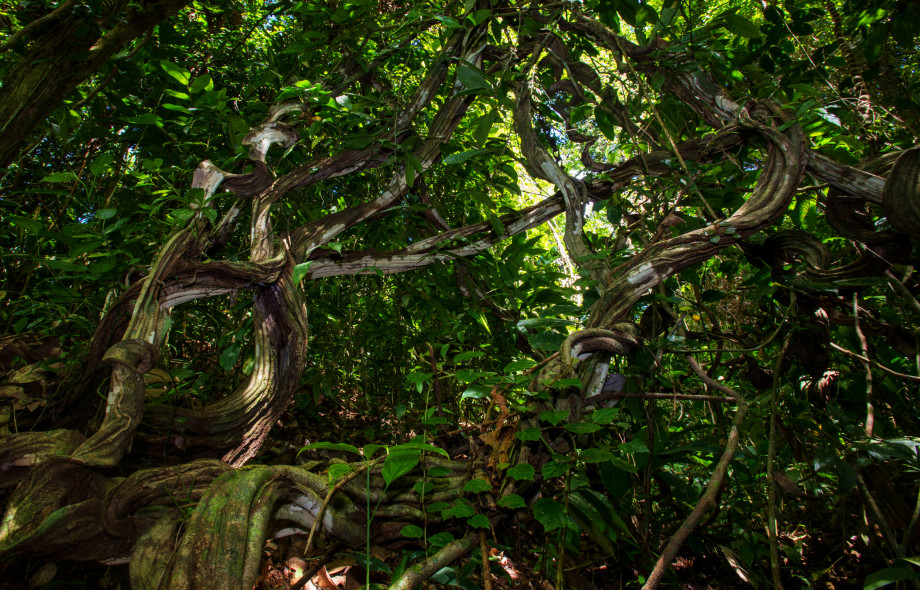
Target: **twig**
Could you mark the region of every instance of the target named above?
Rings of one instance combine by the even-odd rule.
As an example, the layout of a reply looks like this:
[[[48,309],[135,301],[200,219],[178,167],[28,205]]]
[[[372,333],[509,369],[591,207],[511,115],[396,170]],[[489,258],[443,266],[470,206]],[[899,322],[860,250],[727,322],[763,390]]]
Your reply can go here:
[[[868,361],[862,361],[866,374],[866,409],[865,432],[868,438],[873,438],[875,415],[875,409],[873,403],[873,381],[871,367]],[[863,356],[868,360],[868,346],[866,338],[859,324],[858,293],[853,293],[854,327],[859,340]]]
[[[489,554],[484,532],[481,529],[478,535],[482,562],[482,581],[484,590],[492,590],[492,577],[489,562]]]
[[[789,346],[790,339],[788,335],[774,365],[772,384],[770,421],[768,451],[766,470],[766,476],[768,488],[768,532],[770,548],[770,560],[772,581],[775,590],[783,589],[780,574],[778,548],[778,521],[776,511],[777,484],[774,478],[773,466],[775,455],[776,421],[779,376],[781,372],[781,366]]]
[[[833,349],[870,364],[883,371],[891,375],[904,379],[916,381],[920,381],[920,377],[906,374],[895,371],[883,365],[864,356],[858,354],[831,342],[830,345]]]
[[[450,542],[432,556],[408,568],[399,579],[389,586],[387,590],[410,590],[423,581],[428,579],[438,571],[469,551],[477,539],[476,533],[471,533],[460,539]]]
[[[671,537],[649,576],[642,590],[652,590],[658,588],[666,571],[676,556],[680,548],[690,534],[701,521],[707,512],[717,506],[716,498],[727,474],[727,470],[740,441],[740,432],[743,421],[749,406],[742,396],[730,388],[717,382],[704,372],[694,357],[688,355],[687,359],[694,373],[708,386],[736,398],[738,405],[723,453],[708,483],[706,490],[690,514]]]
[[[315,564],[307,571],[304,574],[295,584],[291,585],[290,590],[299,590],[305,586],[325,565],[332,557],[336,551],[340,548],[341,544],[339,541],[333,541],[323,554],[317,559]]]
[[[587,402],[595,405],[599,402],[611,399],[624,399],[624,398],[637,399],[685,400],[690,401],[717,402],[723,402],[728,403],[736,401],[736,397],[726,396],[683,394],[662,392],[630,393],[618,392],[608,394],[604,394],[588,398]]]

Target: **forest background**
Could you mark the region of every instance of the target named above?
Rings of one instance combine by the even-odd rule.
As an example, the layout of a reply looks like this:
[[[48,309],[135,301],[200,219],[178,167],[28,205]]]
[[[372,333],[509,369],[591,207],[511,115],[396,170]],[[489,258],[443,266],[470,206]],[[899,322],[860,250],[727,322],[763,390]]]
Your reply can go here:
[[[538,1],[238,0],[22,0],[0,5],[0,498],[0,578],[7,587],[243,588],[460,586],[466,588],[920,587],[920,447],[917,240],[920,236],[919,5],[905,0],[774,2],[639,0]]]

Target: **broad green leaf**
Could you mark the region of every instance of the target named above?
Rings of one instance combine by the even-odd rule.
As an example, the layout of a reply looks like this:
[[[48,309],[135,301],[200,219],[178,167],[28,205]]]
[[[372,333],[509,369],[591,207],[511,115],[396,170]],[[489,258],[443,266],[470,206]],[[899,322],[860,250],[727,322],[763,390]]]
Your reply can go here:
[[[478,493],[490,490],[492,486],[487,480],[475,478],[470,480],[464,485],[463,490],[464,491],[475,493]]]
[[[329,482],[333,483],[343,476],[353,471],[352,467],[346,463],[331,463],[328,468],[328,474]]]
[[[98,176],[102,174],[108,170],[110,166],[114,161],[114,157],[110,154],[102,154],[93,159],[89,166],[91,174]]]
[[[164,93],[174,98],[182,100],[190,100],[191,98],[189,94],[171,89],[164,89]]]
[[[471,359],[481,357],[486,353],[479,351],[467,351],[458,354],[453,357],[453,362],[458,364]]]
[[[613,422],[619,415],[619,408],[598,408],[589,414],[588,418],[597,424],[605,425]]]
[[[736,33],[741,36],[751,39],[759,38],[761,35],[759,27],[747,19],[739,15],[733,13],[725,14],[725,19],[727,23],[727,28],[732,32]]]
[[[563,475],[569,470],[570,466],[566,463],[555,461],[549,461],[543,465],[541,469],[541,473],[544,478],[549,479]]]
[[[649,453],[649,450],[644,442],[639,440],[633,440],[626,443],[622,443],[618,445],[618,448],[621,452],[634,454],[635,453]]]
[[[210,91],[214,89],[214,85],[210,75],[205,74],[197,77],[190,85],[190,91],[194,94],[203,91]]]
[[[428,471],[428,476],[436,478],[448,476],[452,473],[451,470],[446,467],[442,466],[432,466]]]
[[[455,536],[451,532],[444,531],[428,537],[428,541],[429,545],[436,548],[441,547],[454,540],[455,540]]]
[[[508,476],[516,480],[533,480],[535,473],[534,467],[526,463],[522,463],[509,468],[506,472]]]
[[[491,130],[497,117],[498,113],[497,109],[493,109],[478,118],[474,132],[474,140],[477,146],[483,146],[489,136]]]
[[[410,524],[405,526],[401,529],[400,533],[403,537],[412,538],[422,538],[424,535],[424,530],[419,526]]]
[[[868,575],[864,583],[864,590],[872,590],[893,584],[900,581],[920,578],[920,573],[904,568],[893,567],[891,568],[886,568]]]
[[[595,432],[601,429],[602,427],[596,423],[580,422],[578,423],[569,423],[564,425],[564,428],[569,431],[579,434],[585,434]]]
[[[440,21],[445,24],[448,29],[453,29],[460,28],[460,24],[457,20],[452,17],[444,15],[435,15],[434,18]]]
[[[538,428],[529,428],[519,431],[516,436],[519,440],[526,441],[535,441],[540,439],[541,435],[541,430]]]
[[[464,86],[471,90],[476,90],[491,91],[492,87],[481,71],[463,63],[459,68],[457,72],[457,77]]]
[[[434,483],[430,481],[418,481],[413,485],[413,489],[418,495],[423,496],[430,493],[434,488]]]
[[[389,447],[389,452],[414,451],[431,452],[439,454],[449,459],[449,454],[443,449],[432,444],[413,442],[411,442]]]
[[[461,393],[461,400],[469,398],[476,399],[484,399],[489,397],[492,387],[480,384],[471,384]]]
[[[451,154],[443,159],[443,163],[446,165],[453,165],[462,163],[473,157],[491,151],[487,149],[475,149],[467,151]]]
[[[526,506],[526,504],[522,497],[516,494],[510,494],[500,499],[497,503],[500,507],[511,509],[515,509],[522,508]]]
[[[420,451],[414,450],[404,450],[393,453],[392,448],[384,462],[382,470],[382,475],[387,486],[400,477],[410,471],[418,465],[421,455]]]
[[[603,449],[591,447],[580,452],[579,459],[586,463],[598,463],[610,461],[616,458],[610,451]]]
[[[170,76],[181,84],[184,85],[188,85],[191,75],[189,71],[165,60],[160,60],[160,67]]]
[[[569,413],[568,411],[558,411],[546,410],[540,413],[539,417],[541,421],[549,423],[555,426],[557,425],[568,417]]]
[[[442,518],[467,518],[472,516],[476,513],[472,506],[465,502],[455,501],[453,505],[441,511]]]
[[[430,380],[434,373],[429,372],[425,372],[415,371],[406,376],[406,378],[410,383],[414,384],[418,392],[421,393],[424,387],[424,384]]]
[[[306,261],[308,262],[301,263],[294,266],[292,273],[292,281],[295,285],[300,283],[308,273],[311,265],[313,261]]]
[[[103,220],[109,219],[115,216],[118,210],[114,208],[108,208],[106,209],[101,209],[96,211],[94,216],[98,219]]]
[[[239,358],[241,351],[241,347],[239,342],[234,342],[223,350],[220,356],[220,366],[226,371],[231,371]]]
[[[565,508],[563,504],[551,498],[540,498],[533,504],[533,512],[535,519],[543,525],[544,529],[548,532],[565,526],[567,519],[565,512]]]
[[[58,172],[49,174],[42,178],[40,182],[57,183],[69,183],[73,182],[77,180],[77,176],[72,172]]]
[[[477,528],[490,529],[490,524],[489,519],[483,514],[477,514],[467,519],[467,524],[473,528]]]
[[[503,373],[515,373],[529,369],[536,366],[536,362],[530,359],[523,359],[514,361],[506,365],[502,370]]]

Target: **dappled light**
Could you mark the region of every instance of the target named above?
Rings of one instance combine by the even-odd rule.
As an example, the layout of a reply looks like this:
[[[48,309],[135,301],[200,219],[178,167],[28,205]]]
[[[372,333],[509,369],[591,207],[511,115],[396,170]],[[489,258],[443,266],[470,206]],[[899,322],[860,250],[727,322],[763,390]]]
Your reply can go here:
[[[179,589],[497,589],[920,587],[920,348],[918,84],[920,9],[905,0],[760,4],[638,0],[519,3],[485,0],[443,4],[395,0],[28,1],[0,9],[0,256],[0,500],[0,587]]]

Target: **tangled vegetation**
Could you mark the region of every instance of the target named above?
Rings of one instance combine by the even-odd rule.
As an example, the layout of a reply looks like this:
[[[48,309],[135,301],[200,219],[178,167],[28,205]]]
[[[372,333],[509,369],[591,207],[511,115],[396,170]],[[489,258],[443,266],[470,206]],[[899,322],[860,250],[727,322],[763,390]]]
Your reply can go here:
[[[405,2],[400,0],[86,0],[22,0],[14,10],[0,7],[0,256],[0,371],[0,498],[0,577],[17,587],[241,588],[460,586],[464,588],[865,587],[920,585],[919,281],[914,273],[920,229],[919,7],[905,0],[755,3],[654,0]]]

